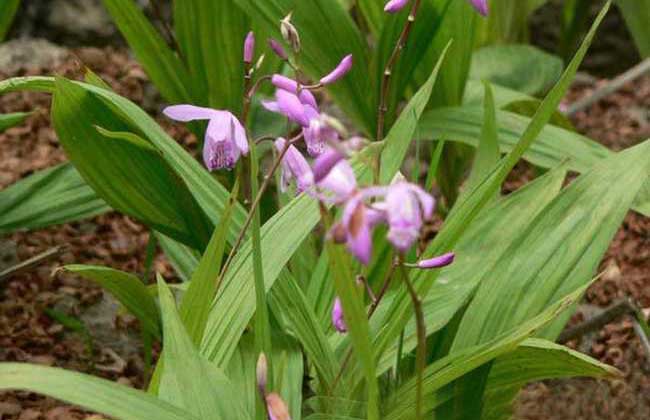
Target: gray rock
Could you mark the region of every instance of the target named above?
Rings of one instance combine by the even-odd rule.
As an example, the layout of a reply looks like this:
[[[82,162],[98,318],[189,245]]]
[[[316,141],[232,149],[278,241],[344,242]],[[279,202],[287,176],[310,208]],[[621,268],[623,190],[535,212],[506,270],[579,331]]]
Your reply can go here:
[[[12,74],[22,69],[37,68],[49,68],[59,65],[67,55],[68,51],[64,48],[59,47],[43,39],[18,39],[0,43],[0,71],[5,73]]]

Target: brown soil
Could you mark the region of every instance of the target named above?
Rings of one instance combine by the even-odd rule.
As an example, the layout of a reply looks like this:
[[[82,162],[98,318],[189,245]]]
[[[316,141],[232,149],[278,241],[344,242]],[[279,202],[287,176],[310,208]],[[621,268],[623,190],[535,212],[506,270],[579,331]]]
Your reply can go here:
[[[66,308],[68,315],[75,316],[102,298],[102,291],[86,281],[68,274],[52,275],[53,269],[67,263],[100,264],[135,273],[143,273],[148,230],[137,222],[114,212],[87,221],[30,232],[12,234],[1,243],[14,252],[11,258],[21,261],[57,245],[66,244],[67,251],[28,273],[17,275],[0,284],[0,360],[38,363],[86,372],[138,387],[144,384],[143,363],[141,355],[127,356],[109,348],[101,347],[91,356],[81,335],[67,330],[44,313],[44,309],[71,302]],[[629,320],[623,319],[607,326],[593,336],[587,349],[594,356],[621,369],[626,378],[613,382],[575,379],[529,385],[519,399],[516,412],[519,419],[650,419],[650,386],[649,365]],[[35,93],[16,93],[0,97],[0,113],[37,110],[23,125],[0,134],[0,189],[34,172],[65,160],[49,121],[49,96]],[[620,297],[631,296],[644,308],[650,307],[650,220],[631,211],[616,236],[601,266],[609,272],[588,291],[586,302],[605,308]],[[650,136],[647,111],[650,107],[650,77],[646,77],[577,115],[573,122],[580,131],[616,150],[628,147]],[[57,69],[28,69],[21,74],[58,74],[80,78],[80,59],[122,94],[155,112],[155,101],[141,69],[123,51],[90,49],[79,50]],[[72,419],[96,418],[85,412],[47,398],[24,392],[0,393],[0,420]],[[523,164],[515,177],[510,179],[507,188],[511,189],[534,176],[534,172]],[[153,267],[169,279],[175,275],[162,254],[158,253]],[[117,316],[114,328],[126,331],[137,330],[137,323],[129,316]],[[159,120],[174,136],[193,146],[192,138],[164,121]],[[588,93],[592,86],[578,86],[571,92],[570,101]],[[0,74],[0,80],[14,75]]]

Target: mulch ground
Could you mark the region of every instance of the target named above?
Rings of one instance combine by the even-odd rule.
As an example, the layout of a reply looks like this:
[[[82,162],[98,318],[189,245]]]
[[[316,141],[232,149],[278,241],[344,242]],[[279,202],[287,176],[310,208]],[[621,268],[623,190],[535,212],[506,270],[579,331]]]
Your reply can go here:
[[[135,273],[143,273],[148,230],[130,218],[110,212],[88,221],[11,235],[0,242],[1,257],[8,262],[21,261],[57,245],[66,244],[66,252],[29,272],[15,276],[0,284],[0,360],[38,363],[86,372],[137,387],[144,385],[142,356],[138,353],[126,355],[109,347],[101,347],[90,353],[82,334],[72,332],[43,312],[46,308],[64,307],[68,316],[78,316],[86,308],[101,300],[103,291],[88,282],[66,273],[52,274],[54,268],[69,263],[100,264]],[[630,320],[622,319],[585,338],[589,354],[621,369],[625,375],[623,379],[611,382],[577,379],[543,382],[528,386],[518,400],[516,414],[521,419],[650,419],[650,366],[634,333]],[[0,134],[0,189],[34,172],[66,160],[48,120],[49,96],[35,93],[14,93],[0,97],[0,113],[37,110],[26,123]],[[630,211],[600,266],[608,271],[587,293],[585,302],[604,308],[623,297],[632,297],[644,308],[650,308],[650,220]],[[649,137],[650,77],[645,77],[572,118],[577,129],[615,150],[623,149]],[[29,69],[17,74],[0,74],[0,80],[9,76],[54,73],[76,78],[81,74],[80,61],[89,66],[120,93],[145,106],[148,110],[155,111],[157,100],[140,67],[123,52],[110,49],[76,49],[74,55],[54,69]],[[48,398],[25,392],[0,393],[0,420],[79,419],[98,417]],[[137,330],[137,324],[130,316],[120,315],[115,318],[114,328],[127,334]],[[531,178],[532,170],[521,164],[507,185],[512,188]],[[175,273],[161,253],[157,253],[153,269],[172,279]],[[190,146],[196,145],[190,136],[160,119],[172,135]],[[573,100],[589,93],[594,85],[575,86],[568,99]],[[574,346],[584,349],[586,343],[574,342]],[[572,322],[580,321],[579,313]]]

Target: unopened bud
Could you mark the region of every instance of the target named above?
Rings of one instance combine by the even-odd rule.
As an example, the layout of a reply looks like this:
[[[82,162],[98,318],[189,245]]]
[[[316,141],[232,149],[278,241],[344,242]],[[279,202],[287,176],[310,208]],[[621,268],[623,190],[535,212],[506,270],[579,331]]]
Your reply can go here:
[[[277,41],[274,39],[269,39],[269,45],[271,49],[277,56],[283,60],[287,60],[288,59],[288,55],[285,50],[283,46]]]
[[[295,53],[299,53],[301,45],[299,33],[295,27],[291,22],[292,13],[289,13],[285,18],[281,20],[280,30],[283,38],[292,48]]]
[[[254,34],[251,30],[245,38],[244,47],[243,61],[248,64],[252,63],[254,58],[255,42],[255,38]]]
[[[264,353],[260,353],[257,363],[256,371],[257,383],[259,389],[262,395],[266,395],[266,389],[268,373],[268,368],[267,361],[266,357]]]

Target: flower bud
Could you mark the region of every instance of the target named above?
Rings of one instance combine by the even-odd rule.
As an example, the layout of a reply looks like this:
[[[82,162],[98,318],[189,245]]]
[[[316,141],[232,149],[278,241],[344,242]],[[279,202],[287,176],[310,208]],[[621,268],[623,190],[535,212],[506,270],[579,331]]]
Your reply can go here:
[[[272,393],[266,396],[266,402],[268,414],[270,420],[291,420],[287,405],[277,393]]]
[[[340,299],[336,296],[334,303],[332,311],[332,322],[334,327],[339,333],[343,333],[347,332],[347,326],[345,322],[344,317],[342,305]]]
[[[385,6],[384,11],[388,13],[396,13],[400,11],[402,9],[408,4],[410,0],[390,0]]]
[[[292,13],[289,13],[285,18],[281,20],[280,28],[283,39],[290,45],[295,53],[299,53],[301,45],[299,33],[295,27],[291,22]]]
[[[353,57],[351,54],[344,57],[334,70],[320,80],[321,85],[327,85],[332,83],[338,80],[347,74],[351,70],[353,63]]]
[[[483,16],[487,16],[489,12],[488,0],[471,0],[471,2],[474,8]]]
[[[266,391],[268,372],[268,366],[266,357],[264,353],[260,353],[257,363],[256,372],[257,381],[257,385],[262,395],[266,395]]]
[[[277,56],[283,60],[287,60],[288,59],[288,55],[285,50],[283,46],[277,41],[274,39],[269,39],[269,45],[271,49]]]
[[[450,265],[454,261],[455,255],[453,252],[450,252],[430,259],[422,260],[417,263],[417,267],[422,269],[426,269],[441,268]]]
[[[253,62],[254,53],[255,47],[255,38],[254,34],[251,30],[245,38],[243,59],[245,63],[250,64]]]

